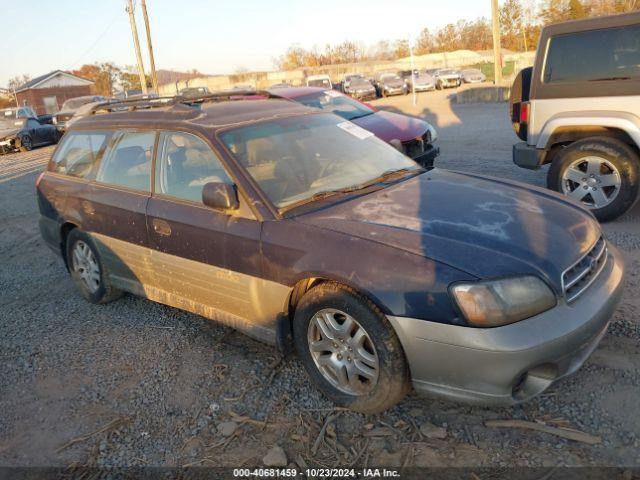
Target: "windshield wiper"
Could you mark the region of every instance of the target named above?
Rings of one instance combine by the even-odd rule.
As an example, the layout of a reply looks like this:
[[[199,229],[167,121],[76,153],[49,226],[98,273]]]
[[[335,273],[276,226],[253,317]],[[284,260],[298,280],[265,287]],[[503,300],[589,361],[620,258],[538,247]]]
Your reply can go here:
[[[426,170],[422,168],[411,167],[391,170],[386,171],[379,176],[364,183],[351,186],[339,189],[321,191],[314,194],[312,196],[289,205],[282,210],[284,211],[288,211],[307,204],[323,200],[332,197],[346,195],[366,189],[398,177],[403,177],[410,173],[415,174],[423,173]]]

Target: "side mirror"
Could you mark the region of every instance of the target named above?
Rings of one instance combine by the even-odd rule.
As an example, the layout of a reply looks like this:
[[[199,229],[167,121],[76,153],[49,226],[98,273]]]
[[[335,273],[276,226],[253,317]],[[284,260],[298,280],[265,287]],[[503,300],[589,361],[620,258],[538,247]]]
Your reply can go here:
[[[218,182],[210,182],[203,185],[202,196],[202,203],[210,208],[228,210],[234,210],[239,208],[239,202],[235,184],[234,185]]]

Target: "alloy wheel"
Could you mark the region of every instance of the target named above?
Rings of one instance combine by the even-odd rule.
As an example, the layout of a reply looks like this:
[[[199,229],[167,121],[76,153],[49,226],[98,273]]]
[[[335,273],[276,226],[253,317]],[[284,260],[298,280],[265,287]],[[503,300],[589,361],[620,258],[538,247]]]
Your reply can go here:
[[[316,366],[325,379],[342,392],[352,395],[363,395],[369,393],[377,384],[379,373],[379,359],[375,348],[371,339],[363,327],[352,317],[344,312],[334,309],[324,309],[317,312],[312,318],[308,326],[307,337],[310,352]]]
[[[618,169],[610,162],[604,158],[595,156],[588,156],[573,161],[563,173],[561,185],[563,193],[581,202],[586,206],[593,209],[599,209],[605,207],[615,200],[621,189],[621,178]]]
[[[72,251],[72,266],[73,270],[91,293],[95,293],[100,287],[100,268],[96,258],[92,250],[85,242],[78,240],[75,244]]]

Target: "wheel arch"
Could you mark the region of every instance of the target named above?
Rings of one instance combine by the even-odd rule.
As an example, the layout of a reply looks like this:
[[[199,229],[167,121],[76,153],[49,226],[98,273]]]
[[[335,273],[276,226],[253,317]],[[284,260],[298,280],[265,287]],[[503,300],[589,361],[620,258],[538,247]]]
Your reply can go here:
[[[301,277],[294,285],[287,299],[284,311],[288,324],[289,329],[292,326],[296,308],[306,292],[323,283],[333,283],[338,284],[355,291],[369,300],[382,312],[386,315],[391,313],[387,307],[372,293],[345,279],[335,278],[325,275],[317,275],[309,274]]]
[[[613,138],[621,141],[640,153],[640,120],[636,116],[595,116],[557,117],[550,120],[544,127],[538,139],[537,148],[546,150],[551,152],[576,141],[592,137],[604,137]],[[545,163],[550,163],[555,155],[549,154]]]
[[[60,227],[60,244],[61,254],[65,264],[68,271],[69,269],[67,254],[67,239],[70,232],[75,229],[80,227],[78,225],[72,222],[64,222]]]

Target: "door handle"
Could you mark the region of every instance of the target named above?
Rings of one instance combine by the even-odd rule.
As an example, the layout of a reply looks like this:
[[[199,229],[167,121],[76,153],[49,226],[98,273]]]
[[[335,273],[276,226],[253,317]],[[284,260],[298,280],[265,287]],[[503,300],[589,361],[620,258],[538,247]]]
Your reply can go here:
[[[170,236],[171,234],[171,228],[168,222],[165,221],[160,219],[153,219],[153,222],[152,222],[154,230],[157,234],[164,236]]]

